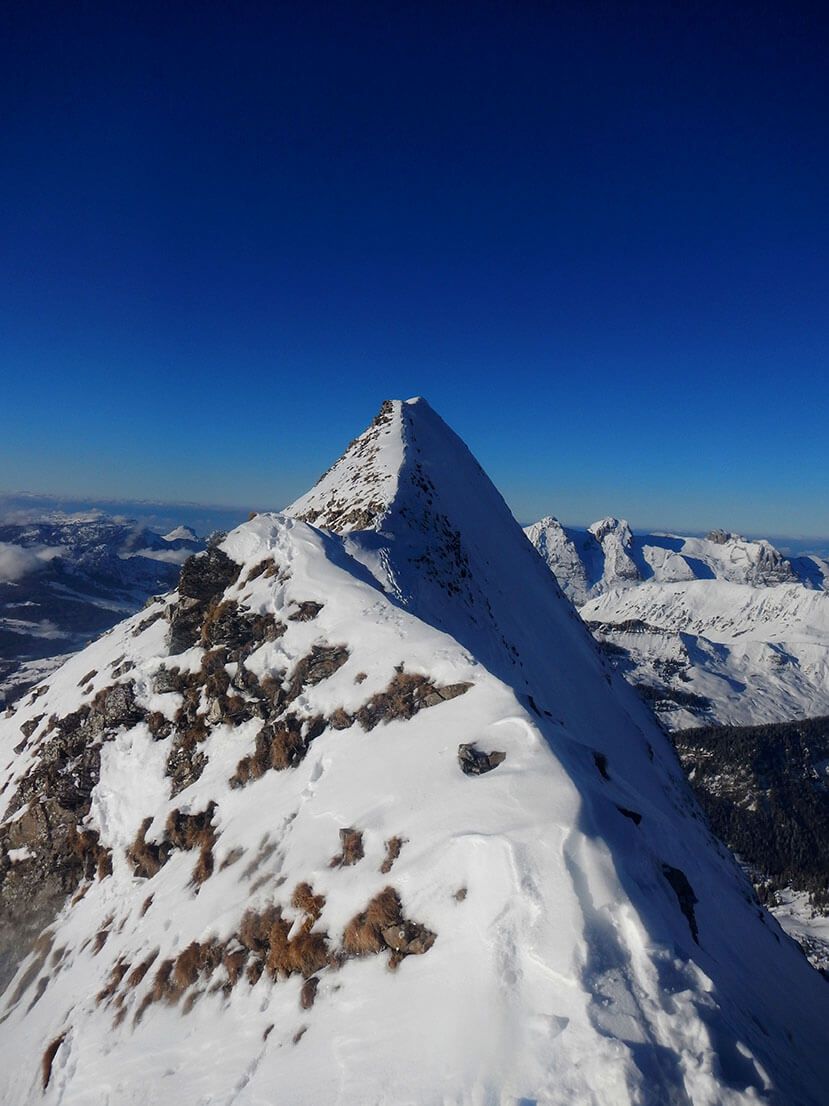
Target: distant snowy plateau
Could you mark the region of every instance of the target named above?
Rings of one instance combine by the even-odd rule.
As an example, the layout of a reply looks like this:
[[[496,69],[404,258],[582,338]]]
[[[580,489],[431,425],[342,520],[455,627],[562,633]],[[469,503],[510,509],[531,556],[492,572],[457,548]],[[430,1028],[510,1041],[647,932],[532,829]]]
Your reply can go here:
[[[0,1040],[0,1104],[59,1106],[322,1106],[823,1106],[829,1084],[829,985],[759,902],[745,873],[708,827],[671,746],[648,707],[609,662],[465,445],[423,400],[388,402],[313,489],[279,514],[261,514],[185,562],[177,586],[67,660],[0,719]],[[780,581],[781,587],[820,597],[818,587]]]
[[[635,535],[626,521],[608,517],[580,531],[549,516],[526,528],[527,534],[614,663],[642,693],[668,729],[711,724],[760,724],[829,714],[829,562],[817,556],[786,558],[767,541],[751,541],[721,530],[702,538],[665,534]]]

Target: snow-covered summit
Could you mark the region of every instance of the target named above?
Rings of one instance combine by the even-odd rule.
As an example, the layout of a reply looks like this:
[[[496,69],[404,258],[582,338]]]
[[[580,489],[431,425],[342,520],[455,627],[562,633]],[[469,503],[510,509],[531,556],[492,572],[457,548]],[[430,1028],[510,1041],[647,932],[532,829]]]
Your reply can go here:
[[[286,509],[286,513],[313,524],[341,533],[375,526],[383,516],[396,491],[399,470],[403,461],[404,437],[402,403],[386,401],[369,427],[349,444],[345,452],[321,478],[311,490]]]
[[[71,659],[0,726],[0,969],[13,976],[0,1005],[0,1102],[147,1104],[403,1104],[697,1104],[820,1103],[829,1074],[822,1034],[829,1009],[828,988],[757,902],[732,858],[709,834],[664,735],[624,681],[609,670],[571,606],[467,448],[423,401],[391,402],[314,489],[284,514],[258,516],[185,564],[177,590]]]

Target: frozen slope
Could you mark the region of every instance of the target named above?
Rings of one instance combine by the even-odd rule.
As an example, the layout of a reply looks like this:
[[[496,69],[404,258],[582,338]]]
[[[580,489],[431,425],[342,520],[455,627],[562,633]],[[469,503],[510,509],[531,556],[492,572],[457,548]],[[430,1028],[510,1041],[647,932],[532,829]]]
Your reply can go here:
[[[82,1104],[417,1104],[812,1104],[821,1103],[829,1072],[825,1043],[829,988],[756,901],[732,858],[709,836],[665,738],[627,684],[607,668],[582,624],[470,453],[424,401],[389,404],[317,488],[282,515],[260,515],[186,566],[177,591],[72,658],[1,727],[0,907],[7,914],[29,896],[47,920],[43,888],[65,888],[71,897],[21,962],[0,1006],[0,1102]],[[483,775],[461,771],[460,744],[507,756]],[[7,963],[21,952],[6,935]]]

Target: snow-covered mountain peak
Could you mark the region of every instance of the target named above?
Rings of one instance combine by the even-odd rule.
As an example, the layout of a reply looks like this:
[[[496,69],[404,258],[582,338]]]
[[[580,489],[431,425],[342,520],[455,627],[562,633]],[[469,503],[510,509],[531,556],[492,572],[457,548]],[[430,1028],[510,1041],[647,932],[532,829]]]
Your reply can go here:
[[[367,429],[350,443],[343,454],[323,475],[312,489],[285,509],[285,513],[337,533],[344,534],[359,530],[382,530],[393,511],[421,514],[433,505],[436,484],[446,489],[461,479],[472,479],[476,484],[489,481],[464,444],[421,396],[406,401],[386,400]],[[469,498],[476,498],[473,487]]]
[[[194,531],[188,526],[184,525],[180,525],[161,537],[163,541],[170,543],[175,542],[190,542],[197,543],[199,539]]]
[[[733,860],[708,832],[665,737],[636,695],[605,664],[585,628],[468,449],[423,400],[390,403],[313,490],[285,514],[261,514],[183,565],[178,588],[71,659],[0,725],[0,968],[15,974],[0,1003],[0,1102],[95,1103],[253,1106],[262,1102],[462,1106],[477,1104],[742,1106],[790,1102],[817,1106],[829,1077],[822,1035],[829,1008],[825,984],[759,906]]]
[[[730,542],[741,542],[746,540],[743,536],[737,533],[725,530],[721,528],[715,528],[707,533],[705,537],[706,541],[721,545]]]
[[[312,489],[286,508],[286,513],[310,523],[339,533],[379,527],[396,491],[401,467],[405,456],[406,442],[403,404],[399,401],[384,401],[377,415],[367,429],[350,443],[343,454],[323,475]]]
[[[593,523],[588,529],[601,544],[608,535],[614,534],[622,545],[628,545],[632,539],[632,534],[630,526],[627,520],[621,519],[612,516],[608,516]]]
[[[451,634],[500,671],[514,665],[517,654],[516,638],[527,632],[520,626],[523,590],[539,586],[541,566],[504,501],[467,447],[423,398],[406,401],[387,401],[368,429],[357,438],[312,491],[286,509],[286,513],[345,535],[348,552],[368,568],[388,594],[417,615]],[[563,597],[546,581],[544,589],[559,605]],[[507,589],[506,580],[519,581]]]

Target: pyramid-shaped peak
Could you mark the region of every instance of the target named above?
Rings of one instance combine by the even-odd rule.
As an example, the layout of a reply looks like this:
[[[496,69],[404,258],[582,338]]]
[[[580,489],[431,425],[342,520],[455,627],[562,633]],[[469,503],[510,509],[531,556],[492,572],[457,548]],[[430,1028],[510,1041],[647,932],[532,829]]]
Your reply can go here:
[[[285,513],[321,528],[341,533],[382,528],[382,523],[402,493],[409,500],[412,494],[429,493],[429,482],[459,479],[487,479],[463,442],[421,396],[406,400],[386,400],[368,427],[348,445],[344,453],[323,475],[312,489],[285,509]],[[428,481],[424,476],[426,469],[432,474]]]
[[[397,488],[399,470],[403,462],[404,448],[402,401],[386,400],[366,430],[350,442],[343,454],[320,478],[311,490],[286,508],[287,514],[322,528],[342,533],[375,527],[386,511]]]

